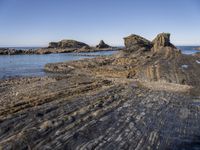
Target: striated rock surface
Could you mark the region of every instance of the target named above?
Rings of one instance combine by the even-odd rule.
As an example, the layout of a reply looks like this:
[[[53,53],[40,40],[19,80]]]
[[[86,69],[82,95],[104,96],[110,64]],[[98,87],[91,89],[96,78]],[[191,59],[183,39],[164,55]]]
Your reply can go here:
[[[30,78],[2,81],[0,83],[0,90],[1,94],[0,99],[0,149],[59,149],[148,149],[191,149],[200,146],[195,142],[199,141],[200,129],[199,131],[200,118],[199,103],[200,99],[189,95],[190,91],[190,86],[173,84],[140,82],[132,79],[120,78],[109,78],[93,76],[90,72],[90,70],[82,69],[80,65],[92,68],[97,67],[83,61],[77,62],[81,64],[72,66],[66,64],[58,65],[57,70],[65,69],[64,75],[54,77],[36,78]],[[102,58],[96,64],[103,65],[112,63],[109,59]]]
[[[101,42],[95,47],[100,49],[103,48],[111,48],[111,46],[107,45],[103,40],[99,41]]]
[[[162,34],[158,34],[156,38],[152,41],[153,45],[153,49],[154,51],[158,51],[159,49],[163,47],[168,47],[166,46],[174,48],[176,47],[174,45],[170,43],[170,34],[168,33],[160,33]]]
[[[152,43],[139,36],[133,35],[125,39],[127,49],[123,50],[116,55],[111,58],[94,58],[94,59],[75,62],[72,62],[76,67],[80,65],[81,67],[91,71],[96,75],[99,75],[109,77],[123,77],[127,78],[140,79],[146,81],[154,81],[174,83],[191,85],[196,86],[200,85],[200,65],[198,62],[200,61],[198,56],[185,55],[180,52],[174,45],[170,43],[169,34],[162,33],[157,36]],[[47,65],[46,69],[51,71],[51,66]],[[134,43],[132,47],[130,43]],[[60,64],[57,64],[58,68]],[[138,49],[134,48],[138,47]],[[144,48],[146,48],[144,52]]]
[[[114,56],[107,56],[70,62],[66,62],[46,65],[45,70],[49,72],[55,73],[54,76],[39,78],[24,78],[0,81],[0,149],[107,149],[128,149],[133,150],[160,149],[170,149],[175,150],[184,149],[195,150],[200,148],[199,143],[200,132],[199,128],[200,120],[200,60],[198,55],[184,55],[172,45],[159,44],[154,47],[154,43],[160,43],[160,38],[151,43],[138,36],[140,42],[133,45],[139,47],[139,49],[132,49],[131,45]],[[143,44],[140,40],[144,40]]]

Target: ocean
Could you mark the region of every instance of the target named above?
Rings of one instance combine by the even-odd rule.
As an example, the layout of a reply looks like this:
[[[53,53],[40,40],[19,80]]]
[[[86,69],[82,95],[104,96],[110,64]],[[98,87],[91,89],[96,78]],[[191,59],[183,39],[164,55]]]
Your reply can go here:
[[[46,63],[53,63],[60,62],[76,60],[95,57],[95,55],[111,55],[117,52],[115,51],[103,51],[105,52],[101,52],[83,53],[85,54],[92,55],[90,56],[77,56],[72,54],[74,53],[66,53],[54,54],[34,55],[0,55],[0,79],[5,79],[14,77],[29,76],[45,76],[46,74],[43,69]],[[198,52],[198,50],[194,50],[195,46],[176,46],[183,51],[181,52],[188,55]],[[39,47],[14,47],[17,49],[21,49],[25,50],[30,49],[36,49]]]
[[[190,54],[188,55],[193,54],[199,52],[200,52],[199,50],[195,50],[195,48],[200,47],[200,46],[177,46],[177,48],[181,50],[183,54]]]
[[[43,69],[46,63],[54,63],[67,61],[78,60],[86,58],[92,58],[99,55],[111,55],[117,52],[115,51],[103,51],[105,52],[100,52],[84,53],[85,55],[89,55],[87,56],[77,56],[76,54],[70,53],[51,54],[35,55],[0,55],[0,79],[5,79],[14,77],[29,76],[45,76],[46,74]]]

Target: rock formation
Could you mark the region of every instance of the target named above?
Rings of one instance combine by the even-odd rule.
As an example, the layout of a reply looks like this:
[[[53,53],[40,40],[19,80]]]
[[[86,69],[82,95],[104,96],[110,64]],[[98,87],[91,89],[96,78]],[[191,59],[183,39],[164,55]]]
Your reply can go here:
[[[125,39],[126,49],[113,56],[107,56],[62,63],[47,64],[44,70],[55,73],[54,76],[38,78],[24,78],[2,81],[0,81],[0,149],[23,149],[114,149],[129,149],[133,150],[154,149],[199,149],[199,140],[200,109],[199,105],[200,99],[200,58],[198,54],[192,56],[184,55],[169,42],[169,37],[161,34],[151,42],[139,36],[134,35]]]
[[[27,54],[34,54],[35,53],[34,50],[20,50],[5,48],[0,48],[0,55],[14,55]]]
[[[146,39],[138,35],[133,34],[129,36],[124,38],[124,43],[126,47],[126,50],[130,52],[134,52],[139,50],[148,51],[152,48],[152,43]]]
[[[49,44],[49,48],[63,48],[61,49],[68,48],[81,48],[85,46],[89,47],[89,45],[85,44],[85,43],[73,40],[61,40],[63,41],[55,42],[50,42]]]
[[[162,34],[158,34],[156,38],[151,42],[143,38],[133,35],[127,38],[125,38],[126,47],[129,51],[132,50],[133,52],[137,50],[141,52],[141,47],[145,47],[146,51],[148,52],[137,55],[134,52],[131,56],[135,57],[137,64],[131,66],[133,71],[129,73],[129,77],[138,78],[145,80],[152,81],[171,82],[175,83],[192,85],[197,86],[197,84],[200,84],[200,79],[196,77],[200,75],[200,71],[198,71],[200,66],[196,63],[197,58],[195,57],[182,54],[181,53],[174,45],[170,43],[170,34],[166,33],[160,33]],[[135,49],[136,47],[138,48],[139,46],[139,49]],[[152,49],[151,47],[152,44]]]
[[[108,45],[102,40],[101,39],[100,43],[95,47],[100,49],[103,48],[108,48],[112,47]]]
[[[163,47],[168,47],[166,46],[174,48],[176,47],[174,45],[170,43],[170,34],[168,33],[160,33],[162,34],[158,34],[156,38],[152,41],[153,45],[153,50],[155,51],[159,51],[159,49]]]
[[[88,61],[90,62],[85,61],[81,62],[81,64],[73,62],[74,65],[81,66],[87,70],[89,69],[91,72],[91,68],[87,68],[86,66],[96,66],[92,69],[95,74],[112,77],[123,77],[127,78],[140,79],[144,81],[154,81],[174,83],[191,85],[196,86],[200,85],[200,78],[197,76],[200,76],[199,65],[196,61],[200,61],[196,56],[190,56],[182,54],[179,49],[177,49],[174,45],[170,43],[170,35],[167,33],[161,33],[151,42],[142,37],[136,35],[132,35],[126,38],[124,38],[125,42],[126,49],[121,51],[115,56],[105,61],[103,58],[103,60],[97,59]],[[49,65],[47,69],[50,69]]]
[[[58,48],[59,46],[58,47],[58,42],[50,42],[48,47],[51,48]]]

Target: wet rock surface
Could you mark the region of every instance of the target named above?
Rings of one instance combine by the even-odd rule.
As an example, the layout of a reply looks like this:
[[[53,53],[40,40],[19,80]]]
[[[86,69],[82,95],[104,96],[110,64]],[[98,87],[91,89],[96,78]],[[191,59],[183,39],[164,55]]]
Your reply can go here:
[[[191,56],[184,55],[171,44],[164,45],[166,39],[158,38],[152,42],[150,42],[141,37],[136,36],[136,43],[134,35],[133,41],[129,39],[133,44],[126,44],[127,48],[112,56],[107,56],[70,62],[51,64],[46,65],[44,70],[56,73],[55,76],[39,78],[25,78],[6,80],[0,81],[0,149],[131,149],[141,150],[144,149],[172,149],[176,150],[183,149],[200,149],[200,104],[199,73],[200,63],[198,55]],[[155,43],[160,43],[159,50],[155,49]]]

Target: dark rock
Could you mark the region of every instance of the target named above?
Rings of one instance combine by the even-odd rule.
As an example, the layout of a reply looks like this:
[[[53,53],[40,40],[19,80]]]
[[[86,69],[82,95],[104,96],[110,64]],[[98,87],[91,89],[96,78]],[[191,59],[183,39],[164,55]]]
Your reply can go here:
[[[102,39],[100,42],[96,47],[97,48],[110,48],[112,46],[107,45]]]
[[[142,49],[142,51],[148,51],[149,49],[149,52],[152,47],[152,43],[146,39],[138,35],[133,34],[129,36],[124,38],[124,41],[127,51],[131,52],[138,51],[140,49]]]
[[[33,54],[36,52],[33,50],[20,50],[5,48],[0,48],[0,55],[13,55],[26,54]]]
[[[58,47],[58,43],[56,42],[50,42],[49,45],[48,49],[49,48],[57,48]]]
[[[61,40],[63,41],[55,42],[50,42],[49,44],[49,48],[81,48],[85,46],[90,47],[88,45],[82,42],[77,41],[73,40]]]

